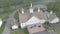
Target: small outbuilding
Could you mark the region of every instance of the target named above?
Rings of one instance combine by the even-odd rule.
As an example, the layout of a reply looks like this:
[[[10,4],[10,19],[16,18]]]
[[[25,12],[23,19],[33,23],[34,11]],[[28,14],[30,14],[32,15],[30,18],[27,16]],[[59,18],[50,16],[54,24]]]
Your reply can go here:
[[[14,31],[14,29],[18,29],[18,24],[17,20],[13,19],[11,23],[11,27]]]

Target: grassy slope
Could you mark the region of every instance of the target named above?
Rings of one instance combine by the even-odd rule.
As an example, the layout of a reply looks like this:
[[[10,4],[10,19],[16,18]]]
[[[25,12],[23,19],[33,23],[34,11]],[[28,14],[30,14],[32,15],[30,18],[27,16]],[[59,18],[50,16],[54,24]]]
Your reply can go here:
[[[2,34],[3,31],[5,27],[6,23],[6,21],[4,21],[0,29],[0,34]]]
[[[52,24],[52,26],[54,30],[56,33],[56,34],[60,34],[60,27],[59,29],[56,25]]]
[[[54,29],[57,34],[60,34],[60,28],[59,28],[55,26]]]

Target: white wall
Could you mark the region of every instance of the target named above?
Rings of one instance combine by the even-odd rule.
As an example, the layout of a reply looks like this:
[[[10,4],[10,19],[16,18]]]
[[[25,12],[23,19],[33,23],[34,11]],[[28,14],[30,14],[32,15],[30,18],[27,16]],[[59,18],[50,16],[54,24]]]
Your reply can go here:
[[[12,29],[18,29],[18,25],[14,25],[13,24]]]

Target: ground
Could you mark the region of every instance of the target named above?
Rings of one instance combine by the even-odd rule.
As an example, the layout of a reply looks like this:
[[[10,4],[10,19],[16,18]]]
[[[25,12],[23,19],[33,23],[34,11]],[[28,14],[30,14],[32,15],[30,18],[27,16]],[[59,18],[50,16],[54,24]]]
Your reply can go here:
[[[20,29],[16,30],[11,30],[11,33],[9,34],[28,34],[28,31],[27,31],[23,29],[18,28]]]
[[[2,33],[5,27],[6,23],[6,21],[4,21],[0,29],[0,34]]]
[[[60,34],[60,27],[59,29],[60,25],[59,26],[58,28],[56,24],[53,24],[54,32],[55,30],[56,34]]]

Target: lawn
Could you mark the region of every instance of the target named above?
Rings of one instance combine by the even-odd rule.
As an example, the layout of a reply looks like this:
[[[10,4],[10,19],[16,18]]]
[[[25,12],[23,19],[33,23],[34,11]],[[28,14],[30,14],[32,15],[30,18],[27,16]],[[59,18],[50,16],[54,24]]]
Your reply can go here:
[[[15,19],[19,19],[19,16],[18,11],[14,16]]]
[[[55,26],[54,29],[57,34],[60,34],[60,28],[59,28]]]
[[[3,22],[1,27],[0,28],[0,34],[2,33],[5,27],[8,14],[4,12],[0,12],[0,18],[2,18]]]
[[[11,30],[11,33],[9,34],[28,34],[28,31],[20,29],[16,30]]]
[[[0,34],[2,34],[3,31],[5,27],[6,23],[6,21],[4,21],[0,29]]]
[[[55,12],[57,16],[58,17],[60,18],[60,11],[56,12],[58,11]]]
[[[5,19],[3,18],[7,18],[8,14],[6,13],[0,13],[0,18]]]

